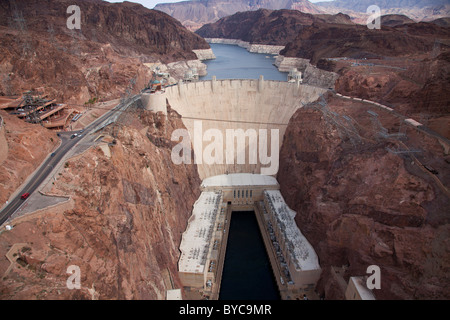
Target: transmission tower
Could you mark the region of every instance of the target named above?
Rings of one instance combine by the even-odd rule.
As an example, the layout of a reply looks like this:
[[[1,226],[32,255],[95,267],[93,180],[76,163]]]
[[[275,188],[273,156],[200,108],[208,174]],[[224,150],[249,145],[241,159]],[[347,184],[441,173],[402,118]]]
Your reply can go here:
[[[12,20],[9,21],[9,26],[14,29],[18,30],[19,33],[16,39],[17,44],[22,47],[22,57],[26,57],[28,56],[32,57],[32,48],[31,37],[27,29],[26,21],[23,16],[22,12],[18,8],[16,2],[13,0],[9,0],[12,14]]]
[[[69,31],[72,38],[71,45],[71,54],[78,56],[80,56],[81,52],[78,39],[77,39],[76,35],[76,31],[73,29]]]
[[[52,24],[49,24],[47,30],[47,31],[49,35],[49,41],[50,43],[56,50],[65,52],[68,50],[64,47],[60,47],[55,36],[55,32],[54,28]]]
[[[369,110],[370,111],[366,111],[371,115],[371,119],[374,132],[377,138],[382,139],[391,139],[389,138],[398,139],[406,139],[406,134],[399,131],[398,133],[392,133],[390,134],[387,129],[383,126],[379,120],[378,114],[376,112]],[[400,130],[402,128],[400,125]]]
[[[341,139],[344,140],[346,136],[350,141],[354,148],[363,141],[351,118],[347,116],[341,116],[337,113],[329,109],[328,104],[326,100],[323,95],[321,95],[318,103],[319,105],[319,109],[322,113],[326,122],[336,128]]]
[[[430,54],[432,60],[433,59],[434,59],[440,55],[441,51],[441,44],[436,38],[434,42],[433,48]]]
[[[9,73],[8,73],[4,75],[2,81],[3,83],[4,95],[11,95],[12,93],[12,91],[11,78]]]
[[[125,91],[120,100],[120,104],[123,105],[128,104],[132,96],[132,93],[136,83],[136,80],[137,76],[133,77],[135,78],[130,79],[129,83]],[[112,129],[112,134],[113,138],[117,138],[119,127],[124,120],[125,120],[124,116],[124,112],[120,112],[113,124]],[[131,109],[134,111],[136,110]]]

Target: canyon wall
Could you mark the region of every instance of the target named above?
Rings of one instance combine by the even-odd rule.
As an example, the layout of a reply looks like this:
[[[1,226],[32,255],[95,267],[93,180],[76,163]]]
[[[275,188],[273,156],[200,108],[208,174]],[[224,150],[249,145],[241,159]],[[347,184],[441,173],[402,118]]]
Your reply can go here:
[[[78,5],[81,11],[81,29],[68,30],[66,21],[70,16],[66,12],[73,2],[66,0],[49,1],[25,0],[12,2],[4,1],[0,2],[0,72],[0,95],[19,95],[28,90],[35,90],[63,102],[70,102],[76,105],[82,105],[90,99],[95,98],[106,101],[118,98],[130,87],[130,81],[134,79],[133,93],[137,93],[146,86],[152,75],[152,70],[146,67],[148,63],[169,63],[199,59],[193,50],[199,50],[204,55],[210,47],[205,40],[183,27],[178,21],[164,13],[148,9],[141,5],[128,2],[124,3],[110,3],[99,0],[81,1]],[[17,16],[24,18],[18,22]]]
[[[169,109],[167,117],[144,111],[138,111],[120,119],[122,125],[120,130],[115,130],[117,143],[109,145],[110,153],[96,146],[74,160],[68,160],[50,192],[56,195],[70,196],[74,202],[74,209],[51,213],[44,212],[25,221],[11,224],[14,228],[10,231],[2,230],[0,234],[0,299],[165,299],[166,290],[181,288],[177,270],[180,242],[193,206],[200,193],[200,182],[195,165],[174,165],[171,160],[171,150],[174,144],[170,139],[172,131],[184,127],[178,113]],[[81,273],[81,290],[69,290],[66,286],[67,268],[72,265],[79,266]],[[17,243],[24,244],[25,248],[15,254],[16,261],[6,274],[10,264],[4,255]]]
[[[402,142],[380,138],[374,130],[367,110],[377,111],[380,121],[390,133],[398,132],[400,124],[385,111],[375,110],[363,104],[329,98],[328,107],[335,115],[326,112],[318,105],[297,110],[287,127],[280,155],[280,168],[277,178],[287,205],[297,212],[296,220],[302,232],[312,244],[318,254],[323,273],[317,289],[327,299],[344,299],[344,294],[331,267],[341,270],[344,266],[343,276],[346,283],[351,276],[365,276],[367,267],[371,265],[378,265],[381,269],[381,290],[373,290],[377,299],[448,299],[450,255],[448,242],[450,231],[448,190],[435,182],[437,178],[447,187],[450,181],[446,171],[448,155],[438,141],[413,129],[406,129],[407,139]],[[351,119],[357,133],[345,130],[338,125],[342,116]],[[405,145],[421,152],[416,154],[396,154],[388,152],[386,148],[405,149]],[[432,165],[440,173],[432,174],[423,168],[422,164]]]
[[[238,12],[230,16],[225,17],[214,23],[204,25],[204,26],[195,32],[205,38],[237,39],[254,44],[259,44],[284,46],[295,40],[298,35],[307,27],[317,23],[348,24],[353,24],[348,16],[342,14],[332,15],[315,15],[294,10],[273,10],[262,9],[255,11]]]
[[[27,123],[13,115],[9,115],[6,111],[1,111],[1,116],[4,122],[0,135],[0,197],[0,207],[4,205],[5,203],[22,183],[24,183],[28,176],[36,170],[46,158],[57,146],[59,139],[55,133],[44,128],[40,125]]]

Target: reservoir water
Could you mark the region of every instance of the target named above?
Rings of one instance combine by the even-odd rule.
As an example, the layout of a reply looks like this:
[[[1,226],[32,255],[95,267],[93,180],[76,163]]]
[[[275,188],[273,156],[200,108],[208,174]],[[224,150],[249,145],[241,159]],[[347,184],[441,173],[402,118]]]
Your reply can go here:
[[[219,298],[221,300],[279,300],[280,297],[264,244],[254,212],[233,212],[231,218],[229,235],[225,259]]]
[[[207,70],[208,75],[200,78],[200,80],[211,80],[213,75],[218,79],[259,79],[260,75],[263,75],[265,80],[270,80],[287,81],[287,73],[279,72],[277,68],[272,64],[275,62],[275,55],[250,53],[247,50],[236,45],[214,44],[210,44],[210,45],[217,59],[204,61],[208,68]]]

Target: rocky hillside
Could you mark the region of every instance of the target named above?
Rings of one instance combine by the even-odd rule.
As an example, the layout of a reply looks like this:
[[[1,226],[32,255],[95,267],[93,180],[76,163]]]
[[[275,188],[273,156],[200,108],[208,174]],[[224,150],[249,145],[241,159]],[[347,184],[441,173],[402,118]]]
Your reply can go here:
[[[0,203],[2,207],[10,196],[44,160],[57,146],[59,139],[55,132],[48,130],[37,124],[27,123],[1,110],[0,114],[4,122],[4,126],[1,130],[0,145]]]
[[[314,3],[316,6],[327,13],[336,13],[340,12],[351,15],[353,19],[357,23],[365,24],[368,17],[367,10],[371,5],[377,5],[381,10],[381,15],[395,14],[408,16],[408,17],[417,21],[430,21],[439,18],[450,16],[450,4],[445,0],[384,0],[375,2],[370,0],[334,0],[336,1]]]
[[[93,97],[109,99],[116,98],[125,91],[131,79],[135,78],[136,86],[142,88],[149,79],[150,69],[144,64],[158,61],[167,62],[196,59],[193,49],[206,49],[210,47],[203,39],[187,30],[175,19],[161,12],[147,9],[141,5],[129,3],[110,3],[99,0],[83,1],[77,4],[81,10],[81,30],[69,30],[66,25],[68,18],[72,15],[66,13],[67,8],[74,3],[67,0],[49,1],[28,0],[24,1],[0,1],[0,94],[7,95],[20,94],[24,91],[36,88],[42,88],[44,92],[53,97],[66,101],[75,101],[83,103]]]
[[[338,73],[340,76],[335,85],[336,90],[344,94],[386,103],[402,114],[423,120],[424,124],[448,138],[448,109],[450,98],[445,88],[450,84],[450,78],[448,77],[450,44],[450,29],[431,23],[421,22],[401,24],[392,27],[385,26],[375,31],[359,25],[348,25],[316,24],[305,27],[295,40],[286,45],[285,49],[279,53],[284,56],[307,59],[321,68]]]
[[[331,269],[331,265],[339,270],[344,266],[344,279],[347,283],[350,276],[364,276],[369,265],[378,265],[381,269],[381,290],[373,290],[377,299],[449,299],[450,280],[448,276],[449,258],[450,207],[449,196],[436,181],[436,177],[448,188],[450,182],[447,168],[449,159],[443,147],[436,141],[412,129],[406,129],[408,140],[401,141],[378,137],[367,111],[372,110],[378,113],[380,122],[391,133],[399,132],[399,123],[389,113],[360,104],[329,97],[328,102],[329,109],[337,114],[328,113],[318,105],[302,108],[292,118],[285,134],[280,156],[281,161],[278,176],[282,192],[289,206],[298,212],[296,217],[298,225],[318,253],[323,273],[318,288],[320,294],[324,293],[326,299],[344,299],[343,292]],[[360,138],[355,135],[354,130],[346,130],[338,125],[336,118],[344,115],[352,119]],[[399,155],[388,152],[386,148],[405,150],[405,145],[412,149],[419,148],[423,151],[414,158],[407,154]],[[430,165],[438,171],[437,177],[423,168],[422,164]]]
[[[286,45],[286,49],[279,53],[288,57],[296,57],[310,59],[315,63],[323,58],[341,57],[360,58],[389,57],[430,52],[433,48],[437,39],[450,39],[450,30],[430,23],[419,23],[397,26],[393,28],[388,27],[384,27],[380,30],[370,30],[366,26],[356,25],[338,25],[319,23],[314,25],[305,27],[298,35],[295,40]],[[443,45],[442,49],[449,48],[448,45]]]
[[[384,73],[379,72],[377,75],[366,74],[362,72],[362,68],[346,68],[341,71],[341,76],[336,83],[336,87],[339,92],[356,96],[371,100],[383,100],[391,103],[404,104],[408,104],[409,107],[399,107],[398,111],[405,113],[416,114],[416,118],[421,116],[418,114],[448,114],[448,107],[450,100],[449,91],[445,89],[450,83],[448,76],[450,69],[450,52],[448,51],[438,55],[438,56],[413,63],[409,63],[409,67],[404,70],[392,70],[387,69]]]
[[[200,0],[198,1],[185,1],[176,3],[158,4],[155,9],[165,12],[183,23],[183,25],[195,30],[205,24],[214,22],[222,18],[233,14],[237,12],[252,11],[263,8],[276,10],[281,9],[292,9],[299,10],[306,13],[324,13],[307,0],[245,0]]]
[[[389,15],[383,15],[381,18],[381,25],[384,26],[394,27],[400,25],[410,23],[415,23],[415,21],[404,15],[391,14]]]
[[[450,17],[445,17],[447,18],[441,18],[431,21],[433,23],[439,25],[443,27],[450,27]]]
[[[416,8],[421,9],[427,7],[436,7],[448,4],[448,1],[444,0],[380,0],[375,3],[382,9],[407,8]],[[343,8],[361,12],[365,12],[369,6],[374,4],[374,2],[370,0],[336,0],[328,2],[318,2],[315,4],[319,6],[328,7]]]
[[[215,38],[238,39],[248,42],[258,44],[279,45],[283,46],[294,40],[303,30],[305,26],[311,26],[313,23],[331,21],[334,23],[337,21],[344,24],[353,24],[348,16],[340,14],[334,16],[330,15],[314,15],[294,10],[273,10],[261,9],[256,11],[242,12],[223,18],[216,22],[211,24],[207,24],[195,32],[205,38]]]
[[[173,130],[184,127],[179,115],[169,109],[168,118],[145,111],[138,111],[121,120],[122,126],[118,133],[115,145],[110,147],[110,152],[105,152],[98,147],[90,150],[79,157],[68,161],[50,193],[70,196],[74,202],[73,209],[54,212],[49,211],[12,223],[15,229],[0,233],[0,299],[165,299],[166,290],[182,287],[178,278],[177,267],[179,256],[179,245],[194,203],[199,195],[200,180],[195,165],[174,165],[171,159],[171,151],[174,143],[170,139]],[[70,265],[79,266],[81,271],[81,290],[70,290],[65,286],[69,275],[65,272]],[[23,244],[23,248],[14,253],[16,261],[8,271],[10,264],[5,255],[17,243]]]
[[[322,14],[316,15],[308,14],[293,10],[262,10],[242,12],[223,18],[214,23],[205,25],[195,32],[205,38],[216,38],[239,39],[250,43],[283,45],[287,46],[280,54],[287,57],[293,57],[309,59],[315,64],[322,58],[337,57],[351,57],[398,56],[412,53],[417,54],[431,51],[436,40],[450,39],[450,29],[430,23],[415,23],[406,16],[394,15],[383,16],[381,20],[386,23],[381,30],[370,30],[365,26],[353,24],[349,16],[343,14],[329,15]],[[445,40],[443,48],[450,45]]]

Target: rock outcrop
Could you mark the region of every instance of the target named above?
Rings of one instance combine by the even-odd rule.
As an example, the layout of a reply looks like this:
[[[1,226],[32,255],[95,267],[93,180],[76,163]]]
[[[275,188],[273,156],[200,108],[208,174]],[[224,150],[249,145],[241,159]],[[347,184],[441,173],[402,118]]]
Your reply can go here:
[[[52,214],[42,213],[15,224],[13,230],[0,233],[0,299],[165,299],[166,289],[181,288],[177,273],[178,248],[194,203],[199,195],[200,180],[195,165],[174,165],[171,160],[171,150],[174,143],[170,140],[172,131],[183,127],[180,116],[169,109],[167,120],[161,113],[157,115],[146,111],[138,111],[124,119],[115,144],[110,146],[110,155],[98,148],[91,149],[80,157],[68,161],[60,177],[54,183],[51,193],[71,196],[75,204],[72,210]],[[72,265],[79,266],[81,271],[81,290],[69,290],[66,286],[67,268]],[[6,276],[4,273],[10,265],[5,255],[13,244],[18,242],[26,244],[27,249],[19,252],[17,260]]]
[[[339,78],[339,74],[334,72],[325,70],[318,68],[310,63],[308,59],[285,57],[280,55],[276,58],[275,65],[282,72],[290,72],[294,67],[302,73],[303,83],[309,85],[316,86],[328,89],[329,88],[334,88],[336,80]]]

